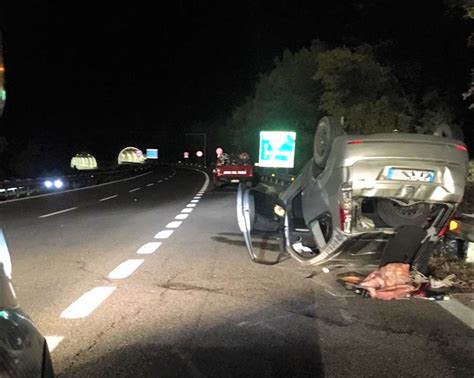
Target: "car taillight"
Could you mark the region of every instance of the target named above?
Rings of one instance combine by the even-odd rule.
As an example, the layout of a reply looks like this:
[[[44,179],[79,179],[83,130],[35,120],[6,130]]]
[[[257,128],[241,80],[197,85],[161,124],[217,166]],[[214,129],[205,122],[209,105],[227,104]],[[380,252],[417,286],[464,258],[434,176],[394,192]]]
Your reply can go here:
[[[456,145],[456,149],[464,151],[468,151],[466,147],[463,145]]]
[[[223,174],[222,170],[219,168],[217,168],[216,172],[217,176],[222,176]]]
[[[350,233],[352,224],[352,183],[344,183],[341,187],[339,206],[340,224],[340,229],[346,233]]]
[[[448,224],[445,225],[445,226],[441,228],[441,229],[438,233],[438,237],[442,237],[446,232],[448,228]]]

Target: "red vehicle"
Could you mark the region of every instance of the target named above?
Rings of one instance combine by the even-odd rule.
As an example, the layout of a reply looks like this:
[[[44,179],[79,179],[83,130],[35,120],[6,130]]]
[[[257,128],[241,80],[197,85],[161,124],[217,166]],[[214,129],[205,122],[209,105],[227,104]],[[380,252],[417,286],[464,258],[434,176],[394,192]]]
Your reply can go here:
[[[215,187],[220,187],[226,184],[231,184],[243,182],[247,183],[248,186],[251,186],[253,178],[253,166],[249,162],[249,155],[244,152],[239,154],[228,154],[224,153],[219,156],[216,161],[216,165],[213,171],[213,182]]]

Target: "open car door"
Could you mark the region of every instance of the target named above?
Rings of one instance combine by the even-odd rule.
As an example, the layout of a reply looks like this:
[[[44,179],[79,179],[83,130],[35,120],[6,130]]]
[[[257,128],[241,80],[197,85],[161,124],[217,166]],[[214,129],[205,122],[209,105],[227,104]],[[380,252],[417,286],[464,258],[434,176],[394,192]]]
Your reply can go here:
[[[239,228],[243,235],[251,260],[257,263],[272,265],[279,262],[285,252],[284,231],[284,217],[279,215],[275,212],[280,210],[284,213],[284,206],[280,199],[275,195],[263,191],[256,188],[248,188],[244,184],[240,184],[238,188],[236,209]]]

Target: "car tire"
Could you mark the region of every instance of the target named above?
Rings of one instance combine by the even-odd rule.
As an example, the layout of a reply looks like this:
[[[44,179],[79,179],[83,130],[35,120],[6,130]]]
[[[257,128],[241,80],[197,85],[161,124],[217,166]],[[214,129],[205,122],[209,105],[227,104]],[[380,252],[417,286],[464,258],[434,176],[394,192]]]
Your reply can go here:
[[[334,117],[323,117],[318,123],[316,127],[315,132],[313,148],[313,156],[315,164],[320,168],[324,168],[330,153],[332,144],[335,138],[339,136],[344,134],[343,128],[340,122]]]
[[[46,340],[44,344],[43,355],[42,373],[41,377],[44,378],[52,378],[55,376],[51,358],[48,346],[46,342]]]
[[[449,138],[461,141],[464,141],[464,137],[463,132],[461,127],[457,125],[450,125],[444,124],[436,127],[432,135]]]
[[[377,211],[379,216],[388,226],[396,228],[405,225],[410,225],[421,226],[431,214],[430,207],[428,204],[422,203],[410,206],[402,206],[393,201],[386,199],[380,199],[377,203]]]

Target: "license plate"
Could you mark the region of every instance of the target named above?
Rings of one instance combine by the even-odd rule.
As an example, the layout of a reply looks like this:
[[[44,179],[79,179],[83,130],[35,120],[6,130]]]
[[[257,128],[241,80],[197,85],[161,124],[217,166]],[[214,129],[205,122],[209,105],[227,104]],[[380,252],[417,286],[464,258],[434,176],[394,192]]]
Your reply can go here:
[[[391,180],[417,181],[422,182],[433,182],[435,177],[435,172],[431,170],[402,169],[400,168],[389,168],[388,173],[388,179]]]
[[[231,183],[237,183],[240,181],[237,179],[233,179],[232,178]]]

